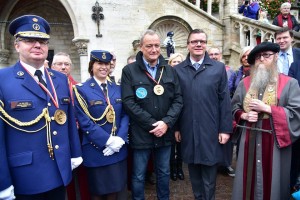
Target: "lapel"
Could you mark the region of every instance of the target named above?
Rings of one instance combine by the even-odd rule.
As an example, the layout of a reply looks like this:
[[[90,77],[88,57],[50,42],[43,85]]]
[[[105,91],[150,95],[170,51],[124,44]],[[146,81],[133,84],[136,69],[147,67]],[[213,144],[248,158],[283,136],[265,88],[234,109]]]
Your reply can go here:
[[[92,91],[92,93],[98,97],[99,97],[104,100],[105,103],[105,97],[103,92],[101,88],[95,80],[96,79],[92,78],[87,82]]]
[[[107,84],[108,90],[108,94],[110,99],[110,103],[113,104],[113,98],[117,90],[115,89],[118,88],[114,86],[114,83],[108,81]]]
[[[46,94],[43,90],[29,73],[21,66],[20,62],[18,62],[16,66],[15,64],[14,71],[14,75],[16,79],[18,79],[22,80],[22,82],[21,84],[28,90],[36,96],[37,96],[41,98],[46,100],[47,98]]]

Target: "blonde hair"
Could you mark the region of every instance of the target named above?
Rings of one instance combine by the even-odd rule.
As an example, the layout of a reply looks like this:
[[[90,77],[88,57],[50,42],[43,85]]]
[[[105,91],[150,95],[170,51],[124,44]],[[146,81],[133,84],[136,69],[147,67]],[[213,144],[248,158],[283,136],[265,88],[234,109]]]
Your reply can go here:
[[[244,47],[240,53],[239,58],[241,64],[242,64],[242,60],[243,56],[247,51],[250,51],[254,48],[251,46],[248,46]]]
[[[172,53],[169,59],[168,63],[170,66],[172,62],[175,58],[180,57],[182,62],[184,60],[184,56],[180,53],[174,53],[173,55]]]

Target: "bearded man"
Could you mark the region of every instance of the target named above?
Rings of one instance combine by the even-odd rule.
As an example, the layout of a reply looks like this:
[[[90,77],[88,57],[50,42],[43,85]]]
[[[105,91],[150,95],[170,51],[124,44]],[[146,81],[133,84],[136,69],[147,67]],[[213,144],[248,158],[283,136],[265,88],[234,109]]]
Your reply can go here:
[[[278,44],[267,42],[263,42],[252,50],[248,57],[248,63],[251,64],[251,75],[241,81],[232,99],[233,114],[237,123],[237,129],[236,134],[240,133],[239,154],[237,164],[232,197],[233,200],[249,199],[266,200],[270,199],[275,200],[289,199],[290,195],[290,180],[291,144],[299,137],[300,129],[300,90],[296,80],[287,76],[277,72],[277,61],[280,48]]]

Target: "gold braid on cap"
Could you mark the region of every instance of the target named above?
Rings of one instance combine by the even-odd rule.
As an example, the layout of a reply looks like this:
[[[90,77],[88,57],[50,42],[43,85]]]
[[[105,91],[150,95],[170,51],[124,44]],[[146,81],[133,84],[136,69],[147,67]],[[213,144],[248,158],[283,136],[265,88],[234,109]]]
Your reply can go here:
[[[113,124],[111,132],[111,135],[115,135],[116,128],[115,113],[113,106],[109,103],[105,109],[105,110],[102,115],[98,118],[94,118],[90,113],[88,109],[88,106],[85,100],[79,93],[76,86],[74,84],[73,89],[75,93],[76,98],[78,101],[85,114],[92,120],[96,123],[98,121],[102,120],[106,115],[109,111],[110,109],[113,112],[114,116],[113,120]],[[102,124],[99,125],[102,126],[106,124],[107,122],[107,120]]]
[[[33,120],[26,122],[22,122],[15,118],[14,118],[7,113],[4,109],[4,104],[0,99],[0,113],[2,113],[2,115],[0,115],[0,118],[10,126],[17,130],[28,133],[36,133],[40,131],[46,127],[47,131],[46,130],[47,138],[47,145],[49,154],[51,159],[54,160],[53,148],[52,143],[51,132],[50,127],[51,119],[49,115],[48,108],[45,108],[43,109],[41,114],[39,115]],[[40,128],[36,130],[31,130],[33,131],[23,129],[15,126],[10,122],[12,122],[16,124],[21,127],[24,127],[33,125],[39,122],[42,118],[45,118],[45,125],[44,125]],[[2,116],[3,114],[3,118]]]

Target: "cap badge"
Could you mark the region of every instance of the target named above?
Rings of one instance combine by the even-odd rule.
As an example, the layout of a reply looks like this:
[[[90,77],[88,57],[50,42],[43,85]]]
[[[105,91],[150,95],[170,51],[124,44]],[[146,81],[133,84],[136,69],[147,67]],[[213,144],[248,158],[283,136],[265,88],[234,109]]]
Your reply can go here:
[[[38,19],[36,18],[32,18],[33,23],[34,22],[38,22]]]
[[[33,29],[37,31],[40,30],[40,26],[39,25],[35,23],[35,24],[32,25]]]
[[[102,59],[106,59],[106,53],[103,53],[102,55]]]

